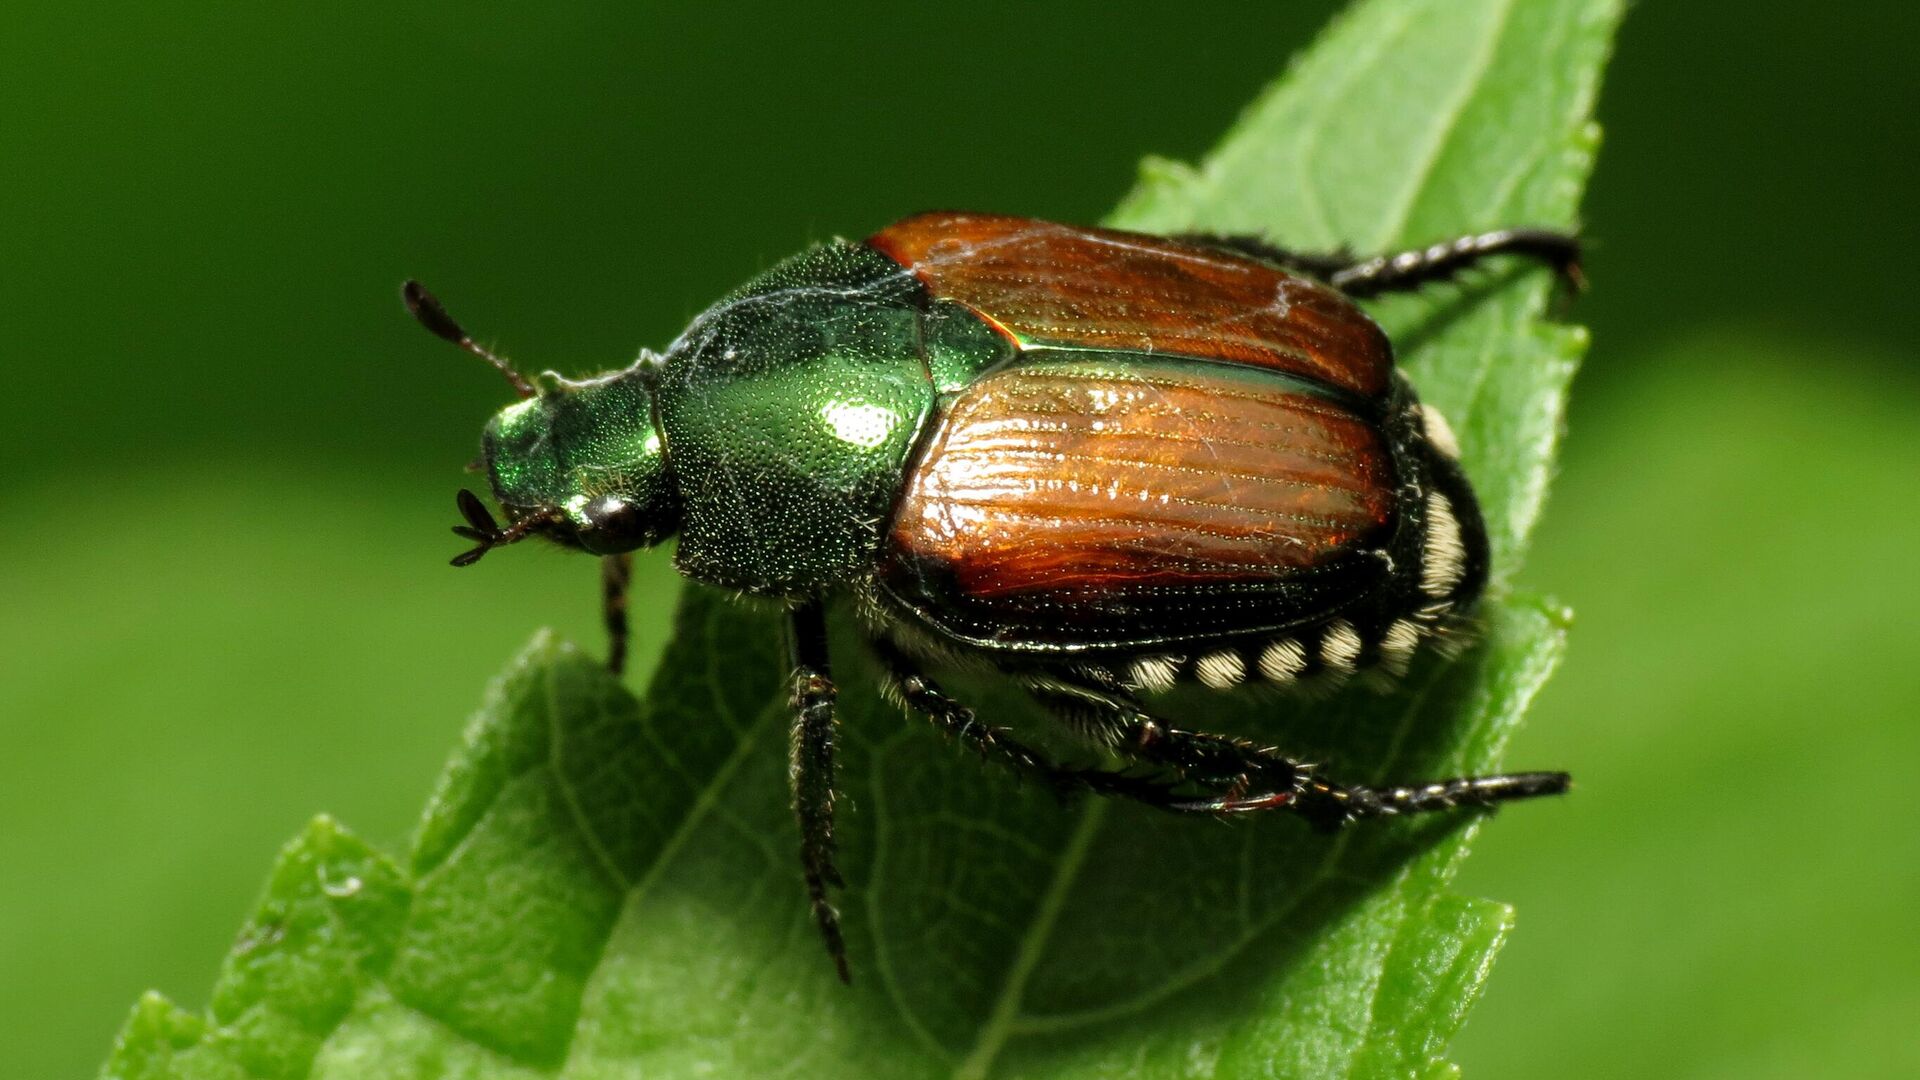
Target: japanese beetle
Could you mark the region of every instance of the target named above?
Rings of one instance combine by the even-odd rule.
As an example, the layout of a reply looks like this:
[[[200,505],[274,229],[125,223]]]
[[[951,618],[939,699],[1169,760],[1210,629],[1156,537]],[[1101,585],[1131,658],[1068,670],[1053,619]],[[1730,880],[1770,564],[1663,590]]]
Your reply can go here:
[[[678,535],[677,568],[696,581],[782,601],[791,619],[794,801],[812,910],[842,979],[848,971],[828,888],[841,884],[833,863],[834,696],[823,605],[850,597],[899,703],[993,759],[1065,787],[1134,798],[1172,812],[1211,814],[1289,808],[1328,828],[1362,817],[1476,805],[1565,791],[1565,773],[1523,773],[1374,788],[1333,784],[1270,749],[1163,721],[1141,699],[1189,679],[1219,690],[1375,669],[1398,672],[1422,643],[1457,640],[1487,577],[1487,538],[1451,432],[1396,370],[1389,340],[1352,298],[1415,288],[1505,252],[1543,260],[1577,283],[1577,241],[1547,230],[1501,230],[1377,259],[1299,254],[1239,236],[1159,237],[978,214],[934,213],[907,218],[860,242],[821,245],[781,263],[703,312],[665,353],[592,379],[528,378],[473,342],[417,282],[405,285],[406,304],[429,329],[494,363],[521,396],[486,425],[483,458],[505,526],[471,492],[460,492],[466,566],[491,549],[534,535],[602,556],[614,669],[624,657],[627,553]],[[922,662],[985,660],[1124,766],[1065,768],[976,717],[920,670]]]

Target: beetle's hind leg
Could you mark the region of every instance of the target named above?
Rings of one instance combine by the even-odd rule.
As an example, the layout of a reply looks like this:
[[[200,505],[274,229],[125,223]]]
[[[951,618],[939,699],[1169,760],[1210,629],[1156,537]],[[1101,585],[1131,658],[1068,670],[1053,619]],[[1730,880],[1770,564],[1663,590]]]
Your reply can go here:
[[[824,609],[818,601],[804,604],[792,612],[789,643],[792,666],[790,702],[793,710],[789,770],[794,810],[800,827],[802,866],[813,917],[842,982],[851,981],[839,919],[828,894],[829,887],[843,887],[843,881],[834,863],[835,742],[836,738],[835,701],[837,693],[831,674]]]
[[[1110,680],[1095,678],[1090,671],[1087,678],[1047,678],[1030,681],[1027,689],[1036,700],[1088,740],[1146,766],[1171,772],[1182,784],[1205,793],[1157,805],[1178,812],[1221,813],[1289,806],[1309,788],[1309,768],[1273,750],[1233,736],[1183,729],[1149,713],[1133,694]]]
[[[1186,234],[1175,239],[1221,248],[1287,269],[1317,277],[1352,296],[1365,298],[1389,292],[1410,291],[1430,283],[1448,280],[1493,256],[1514,255],[1533,259],[1550,267],[1575,293],[1584,287],[1580,239],[1570,233],[1534,228],[1510,228],[1463,236],[1423,247],[1366,258],[1355,258],[1349,252],[1299,253],[1272,245],[1257,236]]]
[[[874,641],[873,648],[889,670],[889,691],[904,705],[991,760],[1044,780],[1063,792],[1083,791],[1129,798],[1168,812],[1219,815],[1278,809],[1292,809],[1325,830],[1362,818],[1476,806],[1566,791],[1568,779],[1564,773],[1528,773],[1442,780],[1416,785],[1378,788],[1332,784],[1312,776],[1311,768],[1244,739],[1178,728],[1146,712],[1128,691],[1096,680],[1042,679],[1028,683],[1031,695],[1088,739],[1171,779],[1137,772],[1063,767],[985,722],[916,669],[906,657],[886,641]]]
[[[1423,247],[1357,261],[1331,274],[1327,282],[1352,296],[1367,297],[1393,291],[1409,291],[1430,283],[1450,279],[1490,257],[1508,254],[1531,258],[1553,269],[1570,291],[1578,293],[1584,286],[1580,240],[1572,234],[1539,228],[1511,228],[1464,236]]]
[[[888,691],[903,705],[986,758],[1043,780],[1065,795],[1082,791],[1133,799],[1166,811],[1214,814],[1226,811],[1188,789],[1234,796],[1234,811],[1289,802],[1304,782],[1305,769],[1280,756],[1231,737],[1183,731],[1157,721],[1118,695],[1108,696],[1095,688],[1048,680],[1028,684],[1029,693],[1092,741],[1112,745],[1148,772],[1062,766],[977,717],[973,710],[945,693],[890,642],[875,639],[872,648],[888,670]]]
[[[1565,793],[1570,787],[1570,776],[1563,772],[1530,772],[1444,779],[1409,785],[1375,787],[1339,785],[1309,778],[1290,806],[1323,830],[1336,829],[1352,821],[1364,818],[1450,810],[1465,807],[1489,807],[1502,802]],[[1263,805],[1247,805],[1245,800],[1227,797],[1194,801],[1178,809],[1222,813],[1235,813],[1268,808]]]
[[[1244,234],[1181,233],[1173,235],[1171,239],[1194,245],[1219,249],[1267,263],[1285,270],[1325,280],[1354,265],[1357,261],[1351,252],[1344,249],[1318,252],[1302,252],[1280,247],[1257,235]]]
[[[1313,776],[1311,768],[1270,749],[1230,736],[1180,729],[1148,713],[1132,694],[1095,670],[1083,672],[1081,678],[1044,679],[1029,686],[1035,697],[1084,733],[1130,758],[1167,769],[1211,794],[1156,805],[1175,812],[1228,814],[1277,809],[1292,809],[1325,831],[1361,818],[1447,810],[1563,793],[1571,784],[1567,773],[1539,772],[1442,779],[1411,785],[1373,787],[1340,785]]]
[[[915,667],[906,656],[886,640],[871,641],[875,653],[887,669],[887,692],[901,705],[931,722],[934,726],[989,760],[1044,782],[1064,796],[1080,792],[1126,797],[1172,811],[1192,798],[1180,792],[1177,785],[1154,777],[1109,770],[1066,767],[1049,760],[1047,756],[978,718],[973,710],[948,694]]]

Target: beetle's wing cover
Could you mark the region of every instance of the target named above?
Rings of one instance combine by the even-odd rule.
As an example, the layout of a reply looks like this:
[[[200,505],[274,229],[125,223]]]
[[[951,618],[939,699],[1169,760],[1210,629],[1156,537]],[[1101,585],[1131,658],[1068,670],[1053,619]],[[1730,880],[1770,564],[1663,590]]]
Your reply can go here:
[[[955,399],[924,442],[890,524],[880,581],[887,592],[946,634],[990,647],[1042,650],[1058,646],[1130,647],[1231,637],[1305,623],[1388,578],[1382,553],[1396,526],[1393,454],[1376,425],[1310,384],[1246,366],[1118,353],[1073,352],[1009,366],[976,381]]]
[[[1239,255],[1147,235],[1067,226],[1016,217],[940,212],[909,217],[868,239],[868,243],[912,271],[934,296],[964,304],[1025,347],[1046,345],[1172,354],[1270,367],[1372,399],[1388,390],[1393,362],[1390,344],[1375,323],[1336,290]]]

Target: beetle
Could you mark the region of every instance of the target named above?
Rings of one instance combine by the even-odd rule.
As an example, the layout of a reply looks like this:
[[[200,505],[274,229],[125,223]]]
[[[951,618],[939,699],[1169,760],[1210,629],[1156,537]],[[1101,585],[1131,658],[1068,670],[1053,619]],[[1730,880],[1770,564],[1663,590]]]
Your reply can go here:
[[[700,314],[667,350],[592,379],[528,378],[470,337],[417,281],[404,285],[405,304],[429,330],[495,365],[520,397],[486,424],[483,462],[505,525],[470,491],[459,492],[464,567],[491,550],[533,536],[601,556],[612,669],[624,662],[629,554],[677,535],[676,568],[691,580],[780,601],[789,620],[793,800],[809,905],[840,978],[850,974],[830,890],[843,885],[834,863],[835,690],[825,628],[827,603],[849,598],[895,702],[996,761],[1068,789],[1132,798],[1170,812],[1209,815],[1289,809],[1328,829],[1359,818],[1480,805],[1565,791],[1566,773],[1533,772],[1376,787],[1336,784],[1274,750],[1161,718],[1145,700],[1186,680],[1219,690],[1402,669],[1424,643],[1459,644],[1489,573],[1486,533],[1451,430],[1396,369],[1389,339],[1354,300],[1450,278],[1496,254],[1531,257],[1579,285],[1578,240],[1543,229],[1502,229],[1379,258],[1292,252],[1252,236],[1196,234],[1162,237],[998,215],[943,212],[908,217],[862,241],[821,244],[775,266]],[[977,716],[925,672],[950,661],[984,662],[1012,679],[1119,767],[1067,767]]]

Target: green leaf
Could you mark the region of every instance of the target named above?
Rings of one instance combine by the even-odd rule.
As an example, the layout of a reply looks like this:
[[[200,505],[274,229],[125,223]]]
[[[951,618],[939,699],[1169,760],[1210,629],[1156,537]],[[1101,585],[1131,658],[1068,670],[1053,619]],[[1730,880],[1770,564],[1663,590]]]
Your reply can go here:
[[[1327,838],[1283,817],[1216,825],[1098,800],[1069,807],[971,759],[871,695],[873,672],[847,625],[835,627],[844,693],[843,908],[856,984],[837,985],[802,903],[785,780],[785,711],[777,619],[692,588],[659,675],[639,702],[575,648],[540,636],[494,686],[428,806],[407,863],[397,867],[325,819],[287,847],[201,1018],[149,996],[136,1007],[104,1070],[111,1077],[795,1075],[983,1077],[1447,1075],[1444,1054],[1512,922],[1508,908],[1447,891],[1478,822],[1466,816],[1361,827]],[[1597,138],[1588,119],[1619,0],[1376,0],[1354,6],[1198,167],[1155,162],[1112,221],[1127,227],[1261,232],[1298,248],[1382,249],[1505,224],[1572,225]],[[1378,306],[1422,394],[1454,419],[1494,537],[1497,576],[1484,642],[1455,663],[1425,661],[1391,694],[1354,689],[1314,703],[1192,699],[1215,726],[1254,732],[1347,778],[1408,778],[1489,770],[1560,652],[1565,613],[1507,590],[1544,494],[1581,331],[1545,321],[1547,275],[1515,267]],[[1027,707],[989,679],[955,685],[996,721],[1019,723]]]

